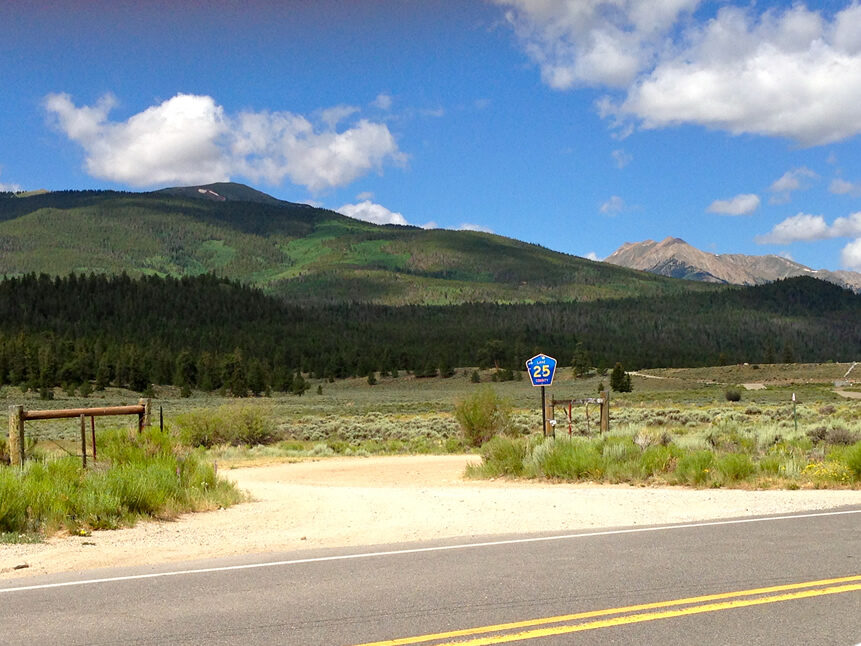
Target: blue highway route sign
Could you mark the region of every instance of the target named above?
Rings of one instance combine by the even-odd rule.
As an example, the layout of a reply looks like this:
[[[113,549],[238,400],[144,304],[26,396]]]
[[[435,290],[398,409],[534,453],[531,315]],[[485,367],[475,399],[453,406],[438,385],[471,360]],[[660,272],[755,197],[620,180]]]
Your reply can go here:
[[[557,364],[557,360],[549,356],[543,354],[539,354],[525,362],[533,386],[548,386],[552,384]]]

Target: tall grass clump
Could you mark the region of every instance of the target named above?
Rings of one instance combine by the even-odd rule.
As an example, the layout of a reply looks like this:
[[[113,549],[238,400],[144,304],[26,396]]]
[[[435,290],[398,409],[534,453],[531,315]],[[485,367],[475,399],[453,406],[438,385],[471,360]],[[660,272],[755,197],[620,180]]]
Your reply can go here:
[[[550,478],[577,480],[583,479],[600,480],[604,474],[605,464],[603,457],[597,446],[593,442],[564,438],[546,442],[542,445],[544,449],[541,453],[535,465],[540,473]]]
[[[515,438],[503,436],[495,436],[481,447],[482,463],[475,465],[469,465],[467,469],[467,475],[471,477],[483,477],[522,476],[525,472],[525,461],[530,452],[530,446],[527,438]]]
[[[455,417],[460,425],[465,439],[469,445],[477,447],[490,440],[493,436],[508,430],[510,426],[510,411],[511,407],[508,401],[502,398],[492,389],[488,387],[479,390],[457,403],[455,410]]]
[[[677,482],[684,484],[702,485],[712,478],[712,470],[714,469],[715,457],[713,453],[709,451],[702,450],[688,453],[682,456],[679,460],[673,475]]]
[[[217,445],[250,446],[274,442],[276,436],[273,423],[260,409],[247,406],[225,405],[213,410],[209,409],[198,409],[178,416],[176,420],[177,435],[186,446],[209,448]]]
[[[132,526],[140,517],[171,518],[180,513],[226,506],[240,501],[241,495],[232,483],[217,479],[213,465],[206,462],[201,453],[185,449],[167,434],[156,429],[149,429],[140,434],[123,430],[105,432],[99,440],[99,460],[89,469],[83,469],[77,458],[65,457],[28,462],[24,469],[0,468],[0,533],[50,534],[62,530],[74,532]]]

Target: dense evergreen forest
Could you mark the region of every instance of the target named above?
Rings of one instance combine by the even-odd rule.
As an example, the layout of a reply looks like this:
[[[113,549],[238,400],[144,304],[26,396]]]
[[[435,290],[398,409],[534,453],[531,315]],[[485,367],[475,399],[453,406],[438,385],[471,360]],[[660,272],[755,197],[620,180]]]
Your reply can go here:
[[[591,366],[608,367],[620,360],[626,368],[701,366],[719,363],[848,360],[861,355],[861,296],[811,278],[794,278],[763,286],[690,294],[678,297],[617,299],[597,302],[524,305],[471,304],[445,307],[419,306],[396,307],[354,304],[306,306],[292,305],[263,294],[260,290],[208,275],[190,278],[72,275],[60,278],[29,275],[0,281],[0,382],[47,392],[54,386],[97,388],[113,385],[144,391],[150,384],[174,384],[184,389],[223,390],[238,395],[257,394],[272,390],[303,392],[307,378],[341,378],[378,372],[421,376],[448,375],[455,366],[480,366],[521,370],[526,359],[542,351],[569,365],[576,350],[588,354]]]

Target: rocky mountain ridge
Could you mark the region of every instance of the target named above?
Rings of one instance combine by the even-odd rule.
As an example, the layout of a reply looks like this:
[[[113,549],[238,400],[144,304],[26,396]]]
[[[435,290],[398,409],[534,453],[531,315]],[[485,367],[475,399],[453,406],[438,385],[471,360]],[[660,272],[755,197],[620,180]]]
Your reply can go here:
[[[815,270],[793,261],[776,255],[713,254],[697,249],[680,238],[668,237],[659,242],[651,240],[635,243],[626,243],[605,259],[607,263],[671,277],[704,282],[745,285],[758,285],[793,276],[810,276],[848,288],[861,294],[861,273],[848,271]]]

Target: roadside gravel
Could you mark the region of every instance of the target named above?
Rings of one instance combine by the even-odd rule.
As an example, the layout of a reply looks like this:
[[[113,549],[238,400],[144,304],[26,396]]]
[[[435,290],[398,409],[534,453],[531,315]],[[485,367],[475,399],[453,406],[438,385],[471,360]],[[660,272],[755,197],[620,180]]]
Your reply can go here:
[[[233,469],[224,473],[250,494],[254,501],[223,510],[185,516],[171,522],[145,522],[126,530],[93,532],[92,537],[60,536],[41,544],[0,546],[0,579],[127,565],[150,565],[201,558],[328,547],[359,546],[446,538],[488,536],[525,532],[546,532],[669,523],[815,510],[861,504],[861,490],[750,491],[727,489],[694,490],[684,488],[554,484],[503,480],[470,482],[462,477],[466,464],[478,456],[412,456],[404,457],[340,458]]]

